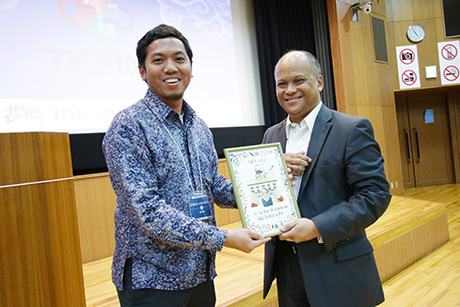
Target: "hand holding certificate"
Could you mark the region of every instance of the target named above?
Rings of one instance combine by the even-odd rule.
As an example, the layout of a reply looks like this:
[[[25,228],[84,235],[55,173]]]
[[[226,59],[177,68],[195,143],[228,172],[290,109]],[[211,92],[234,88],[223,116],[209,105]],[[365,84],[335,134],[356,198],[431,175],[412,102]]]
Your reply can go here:
[[[300,215],[290,180],[289,180],[286,166],[280,145],[280,143],[225,149],[224,151],[229,168],[233,186],[243,227],[265,236],[265,237],[279,235],[281,232],[279,228],[299,218]]]

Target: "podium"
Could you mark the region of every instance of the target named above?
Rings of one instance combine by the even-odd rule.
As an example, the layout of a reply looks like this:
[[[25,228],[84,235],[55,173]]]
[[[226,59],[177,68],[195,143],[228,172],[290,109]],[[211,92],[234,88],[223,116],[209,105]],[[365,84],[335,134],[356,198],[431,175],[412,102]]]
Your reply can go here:
[[[84,288],[74,186],[68,133],[31,132],[29,133],[0,133],[0,290],[0,306],[86,306]]]

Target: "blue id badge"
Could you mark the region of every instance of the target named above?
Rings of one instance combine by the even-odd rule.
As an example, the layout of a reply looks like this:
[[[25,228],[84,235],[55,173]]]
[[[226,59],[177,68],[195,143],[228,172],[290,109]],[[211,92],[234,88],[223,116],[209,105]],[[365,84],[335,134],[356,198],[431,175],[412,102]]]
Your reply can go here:
[[[194,192],[191,196],[189,201],[190,205],[191,216],[197,219],[204,220],[208,220],[211,216],[209,201],[207,195],[202,191],[197,191],[199,192]]]

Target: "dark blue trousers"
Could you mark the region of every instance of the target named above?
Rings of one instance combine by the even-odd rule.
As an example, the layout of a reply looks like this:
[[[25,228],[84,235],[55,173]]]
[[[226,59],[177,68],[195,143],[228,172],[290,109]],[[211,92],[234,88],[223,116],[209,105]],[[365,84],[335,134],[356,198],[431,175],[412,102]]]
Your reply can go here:
[[[276,240],[275,260],[274,258],[277,284],[279,307],[308,307],[310,306],[304,284],[298,256],[297,257],[295,244],[279,240],[277,237],[272,239]]]

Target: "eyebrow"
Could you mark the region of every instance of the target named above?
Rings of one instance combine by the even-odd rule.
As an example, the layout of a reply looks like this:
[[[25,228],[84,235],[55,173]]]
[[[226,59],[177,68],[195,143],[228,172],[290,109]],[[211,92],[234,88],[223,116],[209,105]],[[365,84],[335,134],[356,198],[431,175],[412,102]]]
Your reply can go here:
[[[300,78],[309,79],[309,77],[305,75],[299,74],[292,76],[292,78],[297,79]],[[279,78],[281,79],[276,79],[277,83],[279,81],[285,81],[285,79]],[[288,79],[290,79],[291,77],[290,75]]]
[[[164,54],[165,53],[158,52],[154,52],[151,57],[159,56],[163,56]],[[174,55],[183,55],[187,54],[183,51],[182,50],[175,52]]]

